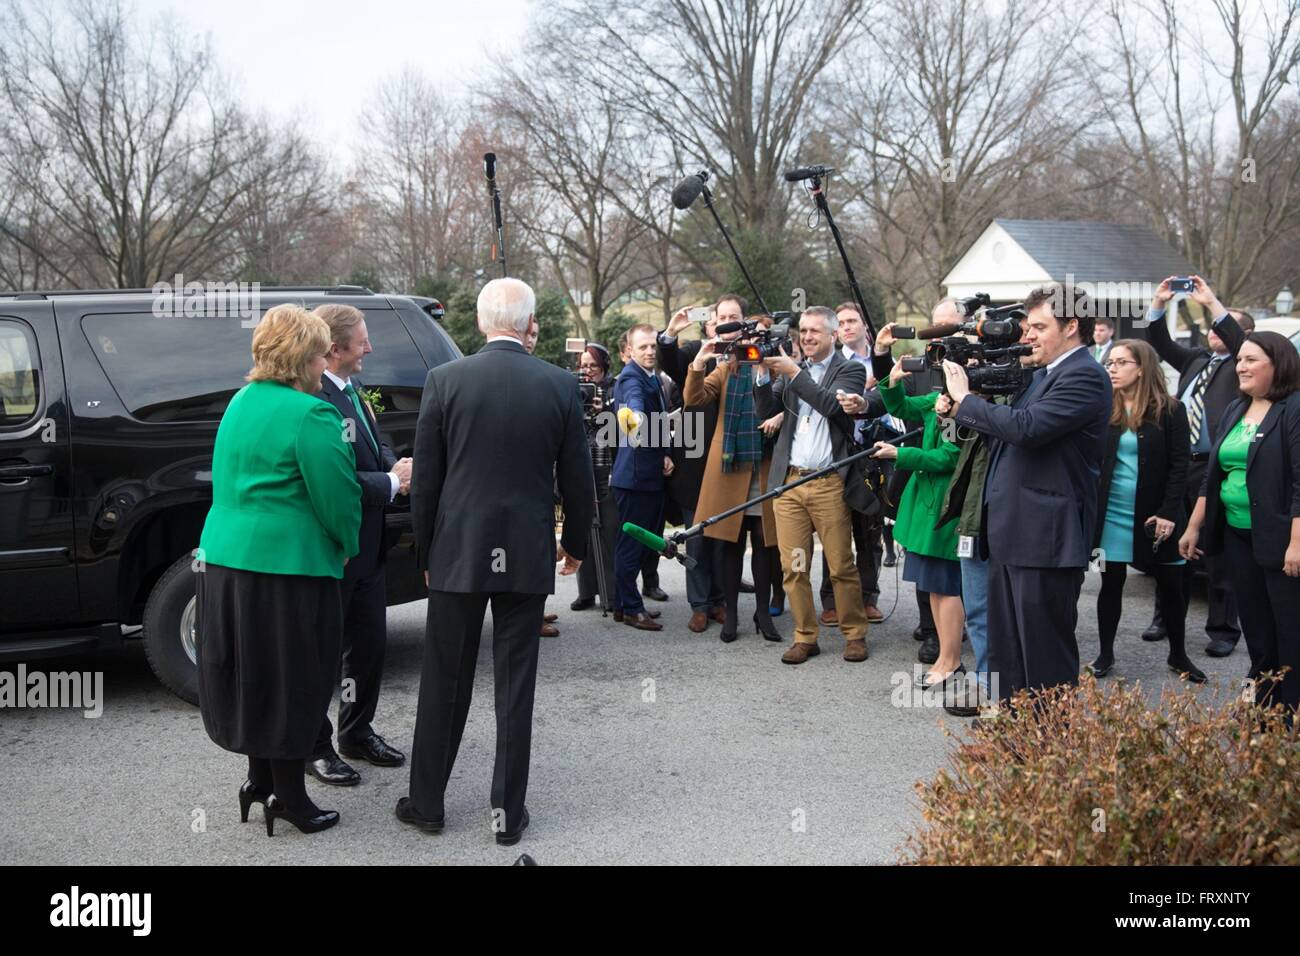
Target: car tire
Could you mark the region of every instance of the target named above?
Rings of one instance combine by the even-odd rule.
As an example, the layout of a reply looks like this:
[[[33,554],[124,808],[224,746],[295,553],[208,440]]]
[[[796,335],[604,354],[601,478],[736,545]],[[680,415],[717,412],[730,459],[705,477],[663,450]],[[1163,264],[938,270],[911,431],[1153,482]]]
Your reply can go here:
[[[191,555],[187,554],[171,565],[157,581],[147,600],[143,621],[143,641],[147,661],[159,681],[176,695],[192,704],[198,704],[198,681],[196,664],[193,656],[194,642],[193,632],[195,608],[196,584]]]

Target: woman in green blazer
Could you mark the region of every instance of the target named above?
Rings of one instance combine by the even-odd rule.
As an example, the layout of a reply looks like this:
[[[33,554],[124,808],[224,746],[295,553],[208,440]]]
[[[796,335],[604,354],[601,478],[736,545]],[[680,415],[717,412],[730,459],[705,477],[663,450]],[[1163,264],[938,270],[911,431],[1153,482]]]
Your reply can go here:
[[[252,335],[253,369],[221,419],[213,455],[213,502],[203,529],[198,553],[197,648],[200,705],[206,731],[221,748],[249,756],[249,777],[240,790],[241,818],[246,821],[251,803],[261,801],[269,836],[277,815],[308,833],[337,824],[338,813],[320,810],[306,795],[303,774],[335,684],[343,625],[338,583],[347,559],[357,553],[362,491],[355,478],[354,454],[339,411],[317,397],[330,337],[326,322],[295,305],[269,309]]]
[[[896,459],[896,468],[913,471],[899,504],[893,538],[908,551],[902,577],[928,593],[940,644],[939,657],[919,682],[923,688],[942,684],[955,674],[965,673],[960,660],[964,613],[961,597],[961,569],[957,553],[957,518],[938,525],[948,484],[959,455],[959,445],[945,439],[935,409],[938,392],[916,397],[906,395],[901,380],[909,374],[900,363],[893,365],[887,384],[879,389],[889,414],[905,420],[924,420],[922,447],[899,447],[878,441],[876,457]]]

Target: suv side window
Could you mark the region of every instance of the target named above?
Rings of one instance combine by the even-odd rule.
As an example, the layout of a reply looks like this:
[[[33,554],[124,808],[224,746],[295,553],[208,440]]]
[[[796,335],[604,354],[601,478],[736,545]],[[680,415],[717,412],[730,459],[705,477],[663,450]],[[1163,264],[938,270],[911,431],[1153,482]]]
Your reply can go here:
[[[418,410],[423,386],[428,372],[420,353],[397,313],[391,310],[373,310],[366,313],[367,331],[373,352],[364,357],[362,369],[356,377],[366,388],[380,388],[385,396],[392,399],[388,404],[389,410]]]
[[[241,318],[224,316],[158,316],[145,312],[87,315],[82,318],[82,330],[112,386],[130,414],[138,420],[154,422],[219,420],[233,395],[245,384],[245,377],[251,367],[251,329],[243,327]]]
[[[39,358],[33,332],[26,324],[14,320],[0,318],[0,429],[18,428],[29,424],[36,416],[40,407],[40,391]]]

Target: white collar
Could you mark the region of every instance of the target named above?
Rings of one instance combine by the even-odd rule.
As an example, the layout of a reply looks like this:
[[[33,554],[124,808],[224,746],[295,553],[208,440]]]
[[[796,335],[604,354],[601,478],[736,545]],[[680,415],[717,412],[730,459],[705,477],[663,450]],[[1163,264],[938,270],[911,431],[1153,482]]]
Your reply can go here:
[[[522,340],[514,336],[507,334],[499,333],[486,337],[486,343],[489,343],[500,340],[507,340],[516,344],[524,348]]]
[[[344,391],[350,382],[350,378],[345,380],[339,377],[326,367],[324,374],[340,391]]]
[[[1072,354],[1085,347],[1085,346],[1081,344],[1071,349],[1047,365],[1046,368],[1047,372],[1051,371]]]
[[[842,344],[840,350],[843,357],[851,361],[855,359],[865,362],[869,364],[871,359],[871,348],[869,344],[867,350],[864,355],[860,355],[854,351],[851,347],[846,344]]]

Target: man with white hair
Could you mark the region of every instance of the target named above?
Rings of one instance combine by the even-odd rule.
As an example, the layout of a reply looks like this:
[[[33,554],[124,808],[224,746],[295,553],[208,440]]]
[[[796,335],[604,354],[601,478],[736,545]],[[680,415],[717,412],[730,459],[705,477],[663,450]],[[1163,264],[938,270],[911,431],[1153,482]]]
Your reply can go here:
[[[579,389],[570,373],[530,356],[524,344],[536,329],[534,292],[516,278],[489,281],[478,297],[478,327],[488,340],[478,353],[433,369],[426,380],[417,428],[410,493],[418,557],[429,591],[424,655],[412,753],[410,795],[397,801],[397,818],[430,833],[444,829],[444,794],[458,751],[469,708],[481,629],[488,604],[492,608],[497,737],[491,797],[493,830],[498,844],[517,844],[530,820],[525,806],[539,640],[546,596],[554,592],[554,562],[563,561],[562,575],[575,573],[585,553],[595,499],[593,473],[584,427]],[[553,492],[558,489],[566,516],[558,549],[553,540]]]

